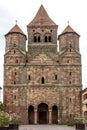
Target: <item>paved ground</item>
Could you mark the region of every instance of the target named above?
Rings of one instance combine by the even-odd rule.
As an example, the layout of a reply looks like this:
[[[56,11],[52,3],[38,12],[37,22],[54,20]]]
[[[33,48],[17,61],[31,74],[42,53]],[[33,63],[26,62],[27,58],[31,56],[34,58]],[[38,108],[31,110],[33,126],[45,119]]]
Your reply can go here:
[[[75,127],[70,126],[66,126],[56,125],[21,125],[19,128],[19,130],[75,130]]]

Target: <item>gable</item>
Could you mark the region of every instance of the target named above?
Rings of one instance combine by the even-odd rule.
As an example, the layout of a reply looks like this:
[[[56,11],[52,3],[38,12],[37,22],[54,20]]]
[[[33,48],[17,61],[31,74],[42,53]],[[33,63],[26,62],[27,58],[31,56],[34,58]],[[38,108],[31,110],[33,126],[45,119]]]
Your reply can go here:
[[[63,52],[59,54],[61,58],[62,57],[80,57],[81,56],[79,52],[72,48],[67,48],[63,51],[61,51]]]
[[[12,48],[6,53],[5,53],[4,57],[5,55],[5,64],[13,64],[24,63],[25,59],[25,57],[26,55],[21,51],[17,48]]]
[[[43,64],[41,65],[45,64],[47,65],[51,64],[55,64],[57,62],[51,58],[51,57],[44,53],[42,53],[38,55],[33,58],[30,62],[30,64],[35,64],[40,65]]]
[[[17,48],[11,48],[6,54],[5,52],[5,56],[24,56],[25,55],[22,51]]]

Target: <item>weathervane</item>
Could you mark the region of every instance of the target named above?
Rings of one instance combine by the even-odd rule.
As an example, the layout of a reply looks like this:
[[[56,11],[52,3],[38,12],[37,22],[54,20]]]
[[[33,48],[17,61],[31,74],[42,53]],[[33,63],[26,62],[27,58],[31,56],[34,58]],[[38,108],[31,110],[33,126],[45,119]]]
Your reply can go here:
[[[68,24],[69,26],[69,22],[68,20]]]
[[[16,19],[16,23],[17,25],[17,21]]]

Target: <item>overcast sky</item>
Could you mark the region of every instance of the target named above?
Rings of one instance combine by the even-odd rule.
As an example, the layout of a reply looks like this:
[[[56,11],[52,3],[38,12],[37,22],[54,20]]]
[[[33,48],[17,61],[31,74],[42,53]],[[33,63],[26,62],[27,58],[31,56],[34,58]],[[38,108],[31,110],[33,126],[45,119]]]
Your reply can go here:
[[[5,40],[4,36],[15,24],[17,19],[17,23],[24,33],[27,35],[27,27],[25,27],[29,24],[36,14],[41,4],[43,4],[43,5],[51,19],[59,26],[58,29],[58,35],[63,31],[68,24],[68,20],[69,21],[69,25],[80,35],[80,50],[82,57],[82,80],[83,88],[86,88],[87,86],[87,62],[86,64],[87,56],[87,0],[0,0],[0,69],[1,67],[0,76],[0,86],[3,87],[3,72],[4,74],[3,67],[3,62],[5,46]]]

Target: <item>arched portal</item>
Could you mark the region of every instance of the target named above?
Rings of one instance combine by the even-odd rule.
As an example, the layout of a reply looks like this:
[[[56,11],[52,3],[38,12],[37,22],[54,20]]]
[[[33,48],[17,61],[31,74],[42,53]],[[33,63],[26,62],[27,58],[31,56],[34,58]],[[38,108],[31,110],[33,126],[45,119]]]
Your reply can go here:
[[[48,122],[48,105],[44,103],[42,103],[38,105],[38,123],[41,124],[47,124]]]
[[[33,106],[29,106],[28,111],[28,123],[30,124],[34,124],[34,107]]]
[[[58,108],[55,104],[52,108],[52,124],[57,124],[58,122]]]

